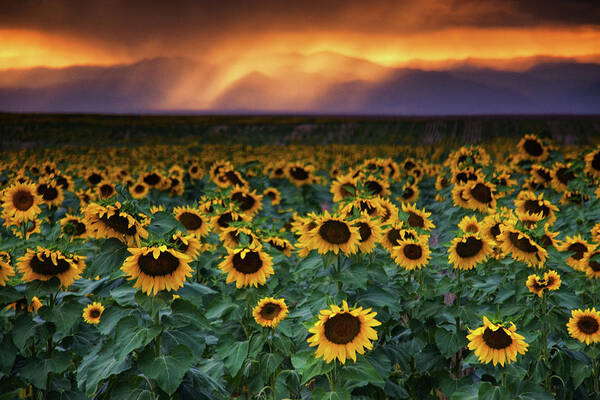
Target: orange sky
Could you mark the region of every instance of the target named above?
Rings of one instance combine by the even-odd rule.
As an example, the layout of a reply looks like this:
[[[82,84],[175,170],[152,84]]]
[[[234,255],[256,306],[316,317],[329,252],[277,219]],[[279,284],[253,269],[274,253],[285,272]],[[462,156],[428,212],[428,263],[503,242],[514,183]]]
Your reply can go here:
[[[452,59],[479,58],[507,59],[526,56],[545,55],[570,57],[600,54],[600,28],[594,27],[546,28],[451,28],[426,32],[397,34],[314,31],[310,32],[263,33],[252,37],[247,36],[224,38],[216,45],[195,53],[194,48],[201,48],[200,39],[191,35],[168,47],[150,42],[132,49],[95,41],[87,41],[67,36],[20,29],[0,29],[0,69],[38,67],[62,67],[72,65],[106,65],[131,62],[139,59],[160,56],[183,56],[213,63],[229,63],[233,74],[241,74],[255,69],[267,72],[271,66],[270,56],[277,54],[296,53],[307,54],[325,51],[361,58],[386,66],[398,66],[414,60],[437,61]],[[327,65],[313,65],[312,69],[326,69]]]

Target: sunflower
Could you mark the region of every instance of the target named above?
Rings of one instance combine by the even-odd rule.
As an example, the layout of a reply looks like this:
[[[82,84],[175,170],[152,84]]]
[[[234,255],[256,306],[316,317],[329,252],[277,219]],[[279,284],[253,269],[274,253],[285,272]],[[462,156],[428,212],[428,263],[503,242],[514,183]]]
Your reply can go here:
[[[472,234],[467,234],[461,237],[457,237],[452,240],[448,253],[450,253],[448,257],[449,262],[456,268],[459,268],[463,270],[470,270],[487,259],[492,254],[493,250],[489,242],[476,232]]]
[[[501,215],[497,213],[493,213],[486,216],[483,220],[481,224],[481,233],[483,237],[495,243],[500,240],[501,228],[503,224],[503,219]]]
[[[590,232],[593,240],[595,242],[600,242],[600,222],[598,223],[596,223],[592,228]]]
[[[541,298],[544,290],[552,291],[556,290],[560,287],[561,283],[560,275],[555,271],[551,270],[546,272],[545,271],[543,278],[542,278],[537,275],[530,275],[527,280],[526,285],[531,292],[538,295]]]
[[[61,225],[61,230],[64,235],[68,235],[72,239],[85,238],[87,234],[87,227],[85,221],[82,217],[72,215],[67,213],[60,221]]]
[[[600,148],[598,148],[593,151],[587,154],[584,159],[585,161],[585,170],[584,168],[585,173],[595,178],[600,178]]]
[[[583,261],[583,269],[589,278],[600,279],[600,251],[590,251],[585,254]]]
[[[263,195],[257,195],[255,191],[249,192],[248,190],[241,188],[234,188],[231,193],[231,199],[238,207],[241,212],[247,216],[251,217],[259,211],[262,207],[262,201]]]
[[[479,211],[488,213],[496,208],[495,185],[482,179],[468,182],[465,186],[463,194],[468,200],[468,204],[469,208],[479,210]]]
[[[584,240],[579,233],[578,235],[571,237],[567,236],[565,241],[558,247],[558,250],[564,252],[569,252],[574,253],[566,259],[566,263],[574,269],[578,271],[584,271],[586,264],[584,259],[585,253],[593,251],[596,247],[596,245],[589,243],[585,240]]]
[[[429,218],[431,214],[430,212],[426,212],[425,209],[421,210],[416,208],[415,204],[410,204],[404,203],[400,206],[404,212],[408,214],[407,222],[409,226],[413,228],[417,228],[426,230],[430,230],[435,228],[435,226]]]
[[[19,222],[15,222],[12,231],[14,235],[25,240],[29,240],[30,236],[37,233],[41,233],[40,226],[42,222],[37,218],[27,221]],[[25,229],[23,228],[25,225]]]
[[[249,188],[249,184],[248,183],[241,174],[241,173],[232,168],[222,169],[219,175],[217,175],[215,182],[219,187],[224,188],[232,187]]]
[[[458,226],[461,231],[465,233],[479,233],[481,230],[480,222],[477,220],[476,216],[466,216],[461,219],[461,220]]]
[[[530,292],[535,294],[539,297],[542,297],[543,292],[545,288],[545,283],[542,278],[541,279],[538,275],[532,274],[533,275],[529,275],[527,281],[526,280],[526,285]]]
[[[451,183],[458,185],[465,185],[471,181],[475,181],[482,178],[481,174],[477,169],[476,171],[473,167],[469,167],[464,169],[459,169],[453,168],[452,170]]]
[[[188,169],[188,173],[191,179],[200,180],[202,180],[204,176],[205,172],[203,168],[197,163],[192,163]]]
[[[396,200],[402,203],[413,203],[417,201],[419,197],[420,192],[418,186],[415,184],[411,184],[407,182],[403,185],[402,189],[402,193],[400,197],[396,197]]]
[[[135,199],[142,199],[146,197],[149,192],[150,187],[142,181],[138,181],[129,187],[129,191],[131,196]]]
[[[247,219],[244,215],[234,211],[232,207],[230,207],[218,212],[211,218],[211,224],[215,229],[216,232],[220,232],[220,231],[229,227],[231,222],[238,221],[242,222]]]
[[[547,256],[547,251],[530,238],[529,236],[513,227],[502,225],[501,228],[502,233],[500,235],[500,246],[504,253],[511,253],[514,258],[527,264],[533,267],[535,266],[540,267],[545,263]]]
[[[141,176],[141,180],[150,188],[155,188],[160,189],[163,184],[164,186],[166,180],[162,175],[161,173],[153,171],[149,172],[148,172]]]
[[[520,155],[527,159],[538,162],[543,161],[547,158],[549,153],[547,148],[539,138],[535,135],[531,134],[527,134],[521,139],[517,145],[518,150],[520,151]]]
[[[192,269],[189,265],[191,258],[183,253],[163,245],[156,247],[127,248],[132,255],[126,258],[123,263],[121,270],[128,275],[128,280],[137,279],[133,288],[141,288],[144,293],[156,295],[160,290],[175,291],[180,287],[182,287],[187,277],[192,277]]]
[[[356,192],[357,179],[353,177],[349,174],[337,177],[331,184],[330,192],[333,194],[333,202],[339,202],[346,198],[351,198],[355,196]]]
[[[469,201],[469,197],[467,197],[466,186],[465,184],[455,184],[452,189],[451,193],[454,205],[463,208],[467,209],[471,208]]]
[[[101,171],[97,170],[93,170],[86,174],[85,179],[88,185],[88,186],[92,187],[95,186],[103,180],[104,180],[104,177]]]
[[[272,266],[272,258],[266,253],[261,250],[251,247],[241,249],[227,249],[228,254],[222,262],[218,266],[221,270],[223,274],[228,274],[226,283],[236,282],[236,289],[250,285],[255,287],[266,284],[266,279],[274,273]]]
[[[563,192],[567,191],[569,182],[573,180],[577,177],[575,173],[571,168],[571,164],[556,163],[552,171],[552,187],[558,192]]]
[[[546,186],[550,184],[552,180],[552,170],[544,166],[539,164],[534,164],[536,165],[532,165],[530,172],[531,176],[536,183]]]
[[[341,308],[334,304],[329,309],[321,310],[319,319],[309,331],[314,334],[306,340],[310,347],[318,346],[315,354],[315,358],[323,357],[328,364],[336,358],[344,365],[347,358],[356,361],[356,352],[364,355],[365,349],[372,350],[372,340],[377,340],[378,336],[373,327],[382,324],[374,318],[378,313],[371,312],[371,308],[366,309],[360,308],[349,309],[347,302],[344,300]]]
[[[116,194],[116,190],[115,186],[111,183],[107,181],[103,181],[97,185],[96,189],[98,197],[98,198],[103,199],[108,199],[114,195]]]
[[[570,311],[572,316],[566,325],[569,333],[572,337],[587,344],[600,342],[600,312],[597,312],[594,308],[583,311],[580,309]]]
[[[294,248],[294,247],[291,243],[291,242],[286,239],[281,238],[272,236],[274,237],[265,238],[265,242],[284,254],[287,257],[291,257],[291,252]]]
[[[61,187],[56,184],[56,183],[49,180],[44,180],[37,184],[36,189],[37,194],[41,196],[42,202],[50,206],[60,206],[64,200],[64,193]]]
[[[234,249],[238,247],[240,244],[244,246],[254,244],[260,247],[260,243],[259,239],[255,233],[251,229],[244,227],[236,227],[230,226],[230,227],[222,229],[219,236],[221,241],[223,242],[223,246]],[[241,240],[243,238],[245,242]]]
[[[346,221],[344,218],[338,215],[331,215],[326,210],[323,215],[318,218],[316,222],[317,226],[311,232],[309,246],[317,250],[319,254],[324,254],[331,251],[337,254],[340,250],[346,255],[357,253],[360,237],[359,228]]]
[[[91,324],[97,324],[100,322],[100,318],[104,310],[104,306],[99,302],[94,302],[88,305],[83,311],[83,317],[86,323]]]
[[[386,224],[390,223],[393,224],[399,221],[399,208],[388,199],[382,198],[378,198],[376,202],[377,204],[375,216],[380,219],[381,224]]]
[[[373,177],[369,177],[364,180],[363,185],[366,189],[367,193],[372,196],[376,196],[387,197],[389,194],[389,184],[387,179],[380,179]]]
[[[263,192],[263,196],[265,196],[270,199],[271,203],[271,205],[276,205],[280,204],[281,200],[281,194],[279,190],[273,187],[269,187]]]
[[[199,239],[195,236],[191,234],[185,234],[178,230],[169,240],[172,245],[180,252],[184,254],[193,259],[195,259],[200,253],[203,248],[203,246]]]
[[[466,337],[469,341],[468,348],[474,352],[481,362],[487,363],[492,362],[495,367],[499,362],[502,367],[506,361],[507,364],[516,361],[517,354],[525,354],[529,345],[525,342],[524,337],[516,333],[516,326],[510,321],[510,326],[506,328],[504,323],[495,324],[489,321],[487,317],[483,316],[483,323],[484,325],[474,330],[469,330],[470,334]]]
[[[186,229],[188,233],[201,237],[206,236],[210,230],[210,224],[200,210],[187,206],[182,207],[175,207],[173,211],[174,216]]]
[[[382,246],[386,249],[391,253],[394,246],[398,246],[402,240],[406,239],[402,234],[404,230],[402,221],[397,223],[393,224],[383,231],[383,237],[381,242]]]
[[[285,168],[285,172],[289,180],[295,185],[299,187],[304,185],[311,184],[313,180],[312,172],[314,171],[314,167],[301,164],[302,163],[288,163]]]
[[[372,219],[366,213],[361,215],[361,217],[352,221],[353,225],[359,228],[360,240],[358,246],[361,253],[371,253],[377,244],[382,241],[382,232],[379,224],[376,219]]]
[[[83,210],[84,216],[84,220],[88,228],[89,236],[97,238],[117,238],[129,246],[139,244],[141,239],[148,237],[148,233],[134,217],[123,211],[122,211],[120,202],[116,202],[113,206],[102,206],[98,204],[90,204]]]
[[[31,282],[35,280],[46,281],[56,277],[64,288],[68,288],[73,282],[81,277],[82,268],[79,262],[83,257],[78,257],[68,256],[57,250],[54,251],[38,246],[36,250],[28,249],[25,254],[17,260],[17,270],[23,274],[23,280],[26,282]]]
[[[10,277],[15,275],[14,269],[11,265],[11,258],[9,254],[5,251],[0,251],[0,286],[5,286],[7,281]]]
[[[276,299],[271,297],[267,297],[261,299],[253,309],[253,316],[257,324],[258,324],[264,327],[275,328],[288,314],[288,309],[284,299]]]
[[[539,238],[539,242],[542,247],[546,249],[550,247],[558,248],[558,243],[556,239],[556,237],[560,233],[556,232],[553,232],[548,229],[548,225],[547,223],[544,227],[544,234],[540,237]]]
[[[522,191],[514,202],[517,211],[517,215],[530,216],[538,216],[540,220],[543,219],[547,219],[547,224],[553,225],[556,220],[554,212],[560,210],[548,200],[543,199],[543,192],[536,196],[536,194],[530,191]]]
[[[395,262],[397,264],[408,270],[419,269],[427,265],[430,259],[430,251],[429,246],[425,241],[417,239],[407,239],[400,241],[398,245],[392,248],[391,255]]]
[[[3,215],[15,221],[20,222],[33,219],[41,212],[39,205],[43,199],[37,193],[35,184],[18,183],[4,190],[3,201]]]

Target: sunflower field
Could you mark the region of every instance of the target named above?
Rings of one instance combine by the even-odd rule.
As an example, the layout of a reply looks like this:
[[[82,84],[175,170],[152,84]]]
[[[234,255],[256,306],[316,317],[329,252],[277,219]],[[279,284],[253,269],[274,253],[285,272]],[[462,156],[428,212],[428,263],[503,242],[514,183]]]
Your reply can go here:
[[[163,145],[37,148],[2,152],[0,167],[0,343],[0,399],[433,399],[600,399],[600,143],[562,147],[545,137],[529,134],[464,146],[444,142],[425,146],[291,145],[213,145],[194,143]]]

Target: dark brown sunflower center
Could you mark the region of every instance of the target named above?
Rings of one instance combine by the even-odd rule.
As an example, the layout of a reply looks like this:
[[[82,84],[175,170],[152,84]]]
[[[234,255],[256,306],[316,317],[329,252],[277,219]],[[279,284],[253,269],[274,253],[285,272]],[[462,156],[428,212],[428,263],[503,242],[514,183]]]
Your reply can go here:
[[[402,197],[405,199],[411,199],[415,192],[412,188],[413,187],[407,187],[403,192]]]
[[[474,224],[475,223],[471,223],[467,225],[465,231],[471,233],[476,233],[480,230],[479,229],[478,225]]]
[[[251,274],[256,272],[260,270],[263,264],[263,263],[258,253],[253,251],[249,251],[242,260],[240,253],[236,253],[233,258],[233,267],[239,272],[245,274]]]
[[[64,189],[67,189],[69,185],[69,184],[66,178],[60,176],[55,179],[55,180],[57,184],[58,185]]]
[[[143,185],[139,184],[134,187],[134,191],[137,193],[143,193],[145,188]]]
[[[543,248],[547,248],[553,245],[552,239],[546,234],[544,234],[544,235],[540,237],[540,243]]]
[[[416,244],[411,243],[409,244],[405,245],[403,249],[403,252],[406,257],[407,258],[411,260],[418,260],[422,255],[422,247]]]
[[[550,172],[544,169],[538,169],[534,171],[536,172],[536,173],[544,182],[548,182],[551,180],[551,176]]]
[[[29,191],[25,190],[20,190],[12,195],[12,200],[14,207],[20,211],[25,211],[29,209],[34,203],[34,197]]]
[[[371,237],[372,233],[371,227],[367,223],[361,222],[357,225],[359,225],[360,241],[362,242],[366,241]]]
[[[421,228],[424,227],[424,219],[419,215],[409,210],[408,223],[411,227],[417,227]]]
[[[593,317],[589,316],[582,316],[577,322],[578,330],[587,335],[591,335],[597,332],[600,329],[597,319]]]
[[[225,175],[226,179],[234,186],[243,186],[243,182],[235,171],[228,171]]]
[[[282,168],[278,168],[274,170],[274,175],[277,176],[281,176],[285,173],[284,172]]]
[[[114,187],[112,185],[108,184],[105,184],[100,186],[100,192],[101,196],[105,198],[111,196],[115,191]]]
[[[275,248],[280,251],[284,251],[287,247],[287,245],[284,241],[283,243],[285,244],[281,245],[279,244],[274,240],[270,240],[268,243]]]
[[[102,179],[102,177],[100,174],[96,173],[92,173],[92,174],[88,176],[87,180],[91,185],[95,185],[99,183]]]
[[[92,309],[90,313],[90,317],[96,319],[94,318],[99,318],[101,314],[99,310],[97,309]]]
[[[575,175],[573,171],[569,171],[569,169],[565,167],[564,167],[557,170],[556,175],[559,181],[565,185],[567,185],[569,181],[575,179]]]
[[[261,317],[266,320],[272,320],[278,316],[281,310],[281,306],[277,304],[271,303],[267,303],[261,308],[260,313]]]
[[[57,266],[53,263],[51,258],[44,255],[40,256],[41,260],[35,255],[31,260],[29,265],[34,272],[41,275],[52,276],[60,274],[70,269],[70,264],[65,260],[61,258],[57,258]]]
[[[544,289],[544,288],[549,285],[542,283],[540,283],[537,278],[534,281],[533,286],[534,290],[539,291]]]
[[[525,141],[524,146],[525,151],[530,155],[536,157],[538,157],[543,154],[543,148],[541,144],[536,140],[532,139],[529,139]]]
[[[233,223],[233,216],[231,212],[227,212],[223,214],[217,219],[217,223],[219,227],[223,228],[227,228],[232,221]]]
[[[304,169],[300,167],[292,167],[290,170],[290,174],[294,179],[299,180],[303,180],[301,181],[308,179],[309,175],[307,171]]]
[[[409,170],[410,170],[416,166],[416,164],[411,161],[406,161],[404,164],[404,169],[408,171]]]
[[[129,235],[134,235],[137,231],[135,224],[129,227],[129,220],[125,217],[116,214],[109,217],[108,218],[106,214],[99,218],[105,225],[114,230],[122,234]]]
[[[250,210],[254,205],[255,203],[255,198],[250,195],[239,192],[237,192],[232,195],[232,200],[237,203],[241,210],[244,211]]]
[[[75,236],[77,236],[81,235],[86,232],[86,225],[83,223],[75,219],[72,219],[67,221],[67,226],[71,226],[72,228],[69,233]]]
[[[193,174],[197,173],[199,168],[197,166],[193,166],[190,170],[191,173]]]
[[[347,243],[351,236],[351,233],[347,224],[343,222],[339,221],[332,220],[328,220],[323,223],[319,229],[319,234],[322,238],[322,239],[331,244],[342,244]]]
[[[143,179],[144,183],[145,183],[150,186],[154,186],[161,182],[161,178],[158,174],[154,173],[150,173],[150,174],[145,175]]]
[[[185,244],[178,236],[176,239],[171,239],[170,242],[174,244],[181,252],[185,253],[189,247],[189,244]]]
[[[526,200],[524,206],[525,210],[530,213],[533,214],[538,214],[541,212],[543,217],[546,218],[549,214],[550,213],[550,209],[545,205],[543,203],[540,205],[538,200]]]
[[[586,246],[582,243],[573,243],[567,249],[567,250],[575,253],[570,257],[576,260],[581,260],[586,252],[587,252],[587,246]]]
[[[57,189],[49,185],[45,184],[40,184],[37,188],[37,193],[42,196],[43,200],[47,201],[51,201],[57,198],[58,197],[58,193]]]
[[[265,193],[271,200],[275,200],[277,198],[276,193],[272,191],[269,191]]]
[[[365,185],[368,189],[372,195],[377,195],[382,193],[383,191],[383,187],[376,181],[369,181],[365,182]]]
[[[592,257],[596,257],[596,256],[600,255],[600,252],[594,252],[590,257],[589,263],[588,264],[591,269],[595,272],[600,272],[600,262],[598,262],[592,259]]]
[[[149,254],[139,256],[138,265],[140,269],[145,275],[154,276],[163,276],[171,274],[179,267],[180,263],[179,259],[168,252],[161,252],[159,256],[155,259],[151,251]]]
[[[527,253],[536,253],[538,249],[531,242],[527,237],[523,237],[519,238],[519,233],[515,232],[509,232],[509,239],[513,245],[518,249]]]
[[[504,349],[508,347],[512,344],[512,338],[505,332],[503,328],[499,328],[498,330],[494,331],[489,328],[485,328],[484,332],[482,337],[488,347],[498,350]]]
[[[483,246],[483,241],[472,236],[469,236],[466,241],[457,242],[456,251],[459,256],[463,258],[469,258],[478,255],[481,250]]]
[[[400,243],[399,242],[401,239],[400,231],[399,230],[395,228],[391,228],[387,233],[386,235],[387,239],[390,243],[392,246],[396,246]]]
[[[184,226],[187,230],[196,230],[200,228],[202,226],[203,222],[201,218],[197,215],[193,213],[188,212],[184,212],[179,216],[179,220]]]
[[[600,172],[600,151],[597,151],[592,160],[591,165],[593,169]]]
[[[477,183],[474,188],[470,192],[471,196],[480,203],[487,204],[492,202],[492,197],[490,188],[486,185],[482,183]]]
[[[501,231],[500,230],[500,223],[497,223],[490,228],[490,233],[496,238],[500,235]]]
[[[309,222],[306,226],[308,231],[310,231],[314,229],[317,225],[314,221]]]
[[[361,326],[361,320],[349,313],[341,313],[327,320],[324,325],[324,333],[326,338],[331,342],[337,344],[346,344],[350,342],[359,334]]]

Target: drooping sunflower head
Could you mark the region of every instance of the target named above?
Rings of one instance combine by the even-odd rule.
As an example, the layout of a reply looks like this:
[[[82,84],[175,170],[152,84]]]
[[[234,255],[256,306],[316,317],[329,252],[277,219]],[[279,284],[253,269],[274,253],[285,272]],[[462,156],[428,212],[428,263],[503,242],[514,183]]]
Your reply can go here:
[[[516,361],[517,354],[525,354],[529,345],[525,342],[525,338],[516,332],[516,326],[511,322],[507,324],[503,323],[499,323],[495,324],[491,322],[484,316],[482,326],[474,330],[470,330],[470,334],[466,337],[469,341],[468,348],[474,351],[480,362],[486,363],[493,362],[494,367],[499,363],[501,366]]]
[[[148,233],[143,227],[140,222],[131,215],[121,209],[121,205],[117,201],[114,205],[105,207],[98,204],[90,204],[83,209],[84,220],[88,228],[88,232],[89,236],[97,238],[116,238],[130,246],[139,244],[142,238],[148,238]]]
[[[77,260],[57,250],[54,251],[44,248],[38,246],[36,250],[30,249],[23,256],[18,259],[17,270],[23,274],[23,281],[30,282],[36,280],[47,281],[53,278],[58,278],[63,288],[68,288],[73,282],[81,277],[82,270],[78,265]]]
[[[378,198],[376,202],[378,206],[376,209],[376,212],[374,216],[378,217],[382,225],[387,224],[393,224],[399,221],[399,208],[388,199],[384,198]]]
[[[239,246],[243,246],[254,245],[258,247],[262,247],[260,241],[258,237],[250,228],[238,226],[231,226],[221,230],[219,237],[222,242],[224,247],[235,249]]]
[[[235,282],[237,288],[248,286],[255,286],[266,284],[266,279],[274,273],[272,266],[272,258],[265,252],[257,248],[248,247],[243,249],[227,249],[228,254],[219,265],[223,274],[227,274],[226,283]]]
[[[3,203],[3,214],[18,222],[34,219],[36,215],[41,212],[39,205],[42,201],[41,196],[37,194],[36,188],[36,184],[18,183],[4,190]]]
[[[214,228],[216,232],[219,232],[226,228],[230,227],[231,222],[238,221],[242,222],[250,219],[244,215],[237,212],[231,206],[217,212],[211,219],[211,224]]]
[[[538,162],[543,161],[547,158],[549,153],[547,148],[541,140],[535,135],[531,134],[527,134],[521,139],[517,145],[517,147],[520,151],[520,155],[526,159],[532,160]]]
[[[263,196],[258,194],[254,191],[251,192],[247,190],[240,188],[234,188],[231,193],[231,199],[238,207],[242,214],[245,214],[251,217],[259,211],[262,207],[262,200]]]
[[[371,312],[371,308],[366,309],[358,308],[350,309],[345,299],[341,308],[333,304],[330,309],[321,310],[319,319],[309,331],[313,335],[307,339],[310,347],[318,346],[314,358],[322,358],[328,363],[335,359],[339,360],[343,365],[348,358],[356,362],[356,353],[364,354],[365,349],[372,349],[372,340],[377,340],[378,335],[373,327],[381,324],[375,318],[377,312]]]
[[[567,328],[570,335],[581,342],[584,342],[588,345],[592,343],[600,342],[600,312],[597,312],[594,308],[583,311],[580,309],[572,310],[571,315],[572,315],[567,324]]]
[[[189,234],[185,234],[181,231],[177,231],[169,240],[175,249],[193,259],[195,259],[200,253],[203,248],[201,241],[195,235]]]
[[[427,265],[430,259],[430,251],[429,246],[426,241],[417,239],[405,239],[400,241],[398,245],[392,248],[391,255],[396,263],[407,270],[419,269]]]
[[[253,317],[258,324],[264,327],[275,328],[281,321],[285,319],[288,314],[288,308],[284,299],[276,299],[272,297],[267,297],[261,299],[253,309]]]
[[[141,288],[144,293],[156,295],[159,291],[163,290],[172,291],[182,287],[187,277],[192,277],[192,269],[189,265],[191,258],[183,253],[167,246],[166,245],[148,247],[134,248],[127,249],[132,254],[124,260],[121,270],[128,276],[128,280],[136,280],[134,288]]]
[[[491,255],[493,251],[492,247],[487,239],[481,237],[480,233],[469,233],[461,237],[457,237],[452,240],[450,247],[447,251],[450,253],[448,258],[450,263],[456,268],[464,270],[470,270],[487,259]]]
[[[377,244],[382,241],[382,232],[378,220],[370,217],[366,214],[362,214],[361,217],[352,221],[354,226],[358,228],[360,237],[359,245],[359,250],[363,253],[371,253]]]
[[[291,253],[294,248],[294,246],[291,242],[286,239],[278,237],[272,236],[273,237],[266,238],[265,241],[268,244],[284,254],[288,257],[291,257]]]
[[[272,205],[277,205],[281,203],[281,194],[279,190],[273,187],[269,187],[263,192],[263,196],[265,196],[270,199]]]
[[[354,226],[340,215],[330,215],[328,211],[324,211],[326,212],[315,221],[317,225],[310,233],[310,246],[321,254],[324,254],[331,251],[336,254],[340,251],[347,255],[356,253],[360,239],[359,228]]]
[[[91,324],[97,324],[100,322],[100,318],[105,308],[100,302],[94,302],[88,305],[83,311],[82,315],[86,323]]]
[[[435,228],[435,226],[429,217],[431,216],[431,212],[426,212],[425,209],[421,210],[417,209],[415,204],[403,203],[401,207],[404,212],[408,214],[407,223],[411,228],[426,230],[428,231]]]
[[[7,281],[10,277],[15,275],[14,269],[11,265],[11,258],[9,254],[5,251],[0,251],[0,286],[5,286]]]
[[[201,237],[206,236],[210,230],[210,224],[204,214],[198,209],[187,206],[182,207],[175,207],[173,211],[174,216],[186,229],[188,233]]]

